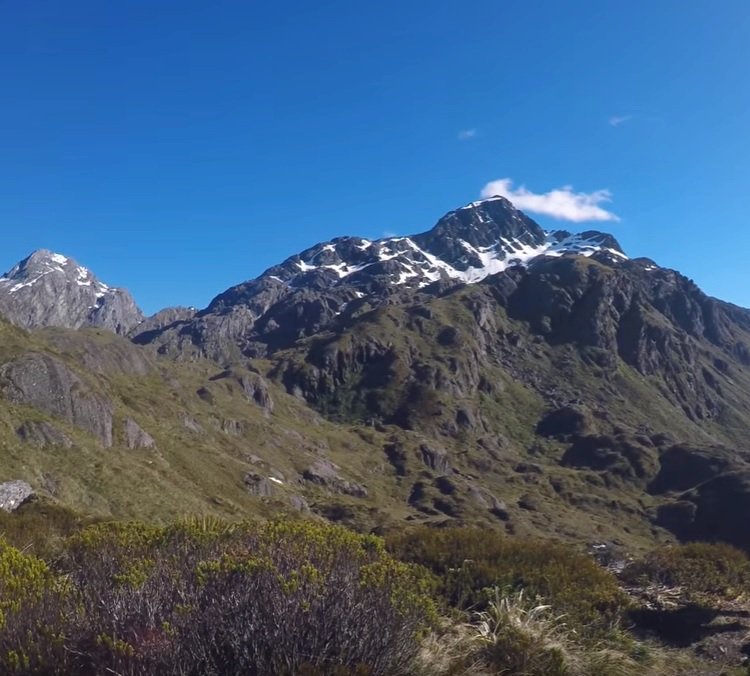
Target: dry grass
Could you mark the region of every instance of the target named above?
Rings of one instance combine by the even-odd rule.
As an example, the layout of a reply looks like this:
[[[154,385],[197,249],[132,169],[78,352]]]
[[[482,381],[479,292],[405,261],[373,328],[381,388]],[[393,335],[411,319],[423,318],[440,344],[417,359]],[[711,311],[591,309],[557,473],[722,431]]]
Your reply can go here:
[[[427,636],[423,643],[419,661],[422,674],[433,676],[495,676],[499,675],[548,676],[675,676],[686,672],[689,666],[684,659],[654,646],[642,644],[614,632],[609,640],[585,641],[565,623],[565,617],[555,613],[551,606],[530,599],[520,592],[505,597],[496,589],[492,600],[485,611],[474,613],[472,622],[457,624],[446,619],[441,628]]]

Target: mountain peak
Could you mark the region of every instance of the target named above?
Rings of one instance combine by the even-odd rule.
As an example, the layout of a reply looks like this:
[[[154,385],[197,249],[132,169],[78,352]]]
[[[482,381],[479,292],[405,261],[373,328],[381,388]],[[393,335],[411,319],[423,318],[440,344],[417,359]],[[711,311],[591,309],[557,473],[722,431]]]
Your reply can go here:
[[[102,282],[89,270],[67,256],[45,249],[37,249],[0,278],[0,313],[13,323],[28,329],[50,326],[77,328],[84,326],[98,326],[125,334],[144,318],[128,291],[113,288]]]

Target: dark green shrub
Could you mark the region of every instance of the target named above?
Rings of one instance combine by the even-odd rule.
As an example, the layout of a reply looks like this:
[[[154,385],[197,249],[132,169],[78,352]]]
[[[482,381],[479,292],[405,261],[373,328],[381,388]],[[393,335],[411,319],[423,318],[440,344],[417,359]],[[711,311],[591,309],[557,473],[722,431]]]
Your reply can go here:
[[[688,596],[695,596],[707,595],[731,598],[750,591],[750,559],[741,551],[727,544],[691,543],[660,548],[649,553],[644,558],[629,565],[623,573],[624,580],[634,584],[657,584],[672,587],[682,587]]]
[[[197,675],[311,674],[356,673],[366,675],[410,673],[422,632],[433,616],[426,572],[391,558],[379,538],[357,535],[343,528],[304,522],[249,523],[232,525],[212,521],[183,523],[166,529],[132,524],[100,524],[71,537],[60,563],[65,594],[44,593],[33,601],[47,633],[59,639],[29,650],[28,633],[0,634],[2,673],[43,674]],[[35,652],[32,659],[17,659],[14,654]],[[20,602],[16,617],[30,609]]]
[[[626,603],[616,579],[590,558],[565,545],[551,542],[505,538],[492,531],[472,528],[434,529],[423,527],[387,538],[387,545],[392,554],[402,560],[419,564],[433,572],[440,580],[440,591],[450,605],[462,609],[480,609],[486,604],[488,588],[496,587],[512,590],[525,589],[527,597],[539,596],[565,616],[569,626],[592,633],[607,629],[618,618]]]

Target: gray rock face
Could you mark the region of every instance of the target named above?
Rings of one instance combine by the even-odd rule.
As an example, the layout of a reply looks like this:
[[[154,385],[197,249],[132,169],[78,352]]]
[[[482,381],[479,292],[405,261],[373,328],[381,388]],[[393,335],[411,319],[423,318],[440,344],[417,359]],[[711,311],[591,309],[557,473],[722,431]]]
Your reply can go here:
[[[267,383],[260,375],[254,374],[248,374],[240,377],[240,383],[246,395],[249,399],[260,407],[268,414],[272,413],[274,406],[273,400],[269,392]]]
[[[43,448],[54,447],[71,448],[73,444],[72,440],[66,435],[52,425],[46,422],[41,422],[27,421],[20,426],[16,431],[17,436],[24,442]]]
[[[257,278],[232,287],[215,298],[208,307],[189,320],[176,322],[161,329],[140,333],[135,340],[156,344],[161,352],[177,357],[204,356],[222,362],[237,354],[257,356],[332,326],[362,309],[390,303],[398,296],[442,285],[473,283],[515,266],[529,266],[547,256],[602,255],[614,265],[627,259],[614,237],[598,232],[587,232],[575,235],[564,231],[547,232],[502,197],[495,197],[448,212],[430,231],[408,237],[392,237],[374,241],[356,237],[342,237],[316,245],[269,269]]]
[[[19,480],[14,480],[0,484],[0,509],[11,513],[35,496],[34,490],[27,482]]]
[[[48,355],[37,353],[29,353],[0,367],[0,391],[6,399],[14,403],[32,406],[42,411],[61,418],[93,435],[106,447],[112,446],[112,404],[103,397],[95,393],[63,363]]]
[[[148,342],[151,336],[168,327],[189,321],[194,318],[197,312],[196,308],[184,307],[170,307],[161,310],[155,314],[147,318],[135,327],[130,334],[131,339],[138,343]]]
[[[248,472],[243,479],[248,492],[258,497],[271,497],[273,494],[273,489],[272,484],[268,478],[253,472]]]
[[[124,421],[123,430],[123,437],[125,445],[130,449],[149,449],[154,448],[156,444],[154,439],[133,420],[129,418]]]
[[[356,497],[367,497],[368,493],[365,487],[355,482],[346,480],[338,474],[338,467],[329,461],[325,460],[317,460],[303,472],[303,479],[311,483],[327,488],[333,492],[350,495]]]
[[[143,320],[143,314],[127,291],[110,287],[100,281],[88,270],[69,258],[46,250],[37,250],[0,278],[0,313],[12,323],[27,329],[51,326],[70,328],[78,328],[86,326],[99,327],[124,335],[128,333]]]
[[[442,474],[446,474],[451,471],[450,460],[445,450],[433,448],[423,443],[420,447],[420,453],[422,460],[427,467]]]

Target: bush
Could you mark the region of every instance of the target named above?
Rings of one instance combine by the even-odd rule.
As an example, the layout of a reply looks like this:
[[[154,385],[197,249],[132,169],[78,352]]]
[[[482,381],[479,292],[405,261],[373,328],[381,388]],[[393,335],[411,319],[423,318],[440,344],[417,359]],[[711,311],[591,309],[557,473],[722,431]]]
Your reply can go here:
[[[428,593],[429,578],[421,569],[392,559],[379,538],[357,535],[343,528],[306,522],[227,525],[217,521],[191,522],[160,528],[135,524],[99,524],[70,538],[60,563],[65,594],[52,593],[48,584],[35,601],[48,633],[60,638],[29,649],[28,636],[0,631],[0,672],[5,673],[40,674],[90,674],[115,673],[125,676],[152,674],[217,675],[362,673],[370,675],[410,673],[422,632],[435,614]],[[33,608],[21,601],[13,610],[18,621]],[[16,653],[32,656],[18,660]]]
[[[566,617],[568,625],[591,635],[608,630],[618,619],[626,604],[626,599],[613,576],[601,568],[589,557],[561,544],[549,542],[504,538],[492,531],[469,528],[434,529],[423,527],[387,538],[387,547],[397,558],[422,565],[440,578],[440,591],[449,605],[461,609],[484,609],[489,599],[487,591],[494,587],[525,591],[527,599],[537,596],[544,598]]]
[[[750,590],[750,560],[743,552],[729,545],[723,544],[692,543],[683,545],[671,546],[652,551],[642,559],[631,564],[623,571],[623,579],[633,584],[656,584],[671,587],[681,587],[688,597],[715,596],[726,598],[733,598]]]

